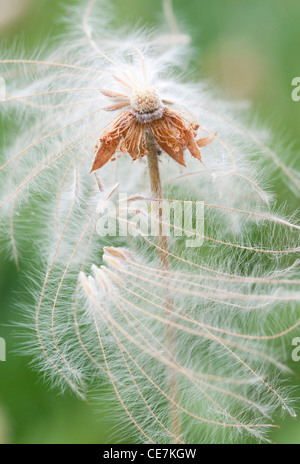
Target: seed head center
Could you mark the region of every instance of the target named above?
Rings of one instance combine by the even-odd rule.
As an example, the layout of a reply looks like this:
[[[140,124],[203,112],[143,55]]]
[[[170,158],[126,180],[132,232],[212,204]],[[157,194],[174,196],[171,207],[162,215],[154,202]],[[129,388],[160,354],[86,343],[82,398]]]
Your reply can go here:
[[[133,93],[131,97],[131,106],[133,110],[140,114],[149,113],[153,112],[157,110],[162,106],[162,102],[158,92],[155,88],[151,87],[146,87],[144,88],[136,89]]]

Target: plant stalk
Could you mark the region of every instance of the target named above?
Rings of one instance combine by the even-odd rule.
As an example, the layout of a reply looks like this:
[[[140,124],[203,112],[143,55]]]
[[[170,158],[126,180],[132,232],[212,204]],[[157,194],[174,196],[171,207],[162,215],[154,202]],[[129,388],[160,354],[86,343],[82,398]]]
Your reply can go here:
[[[148,156],[147,156],[152,197],[154,200],[163,198],[163,194],[159,168],[159,150],[152,134],[147,132],[146,137]],[[161,270],[170,271],[171,267],[170,258],[168,252],[169,248],[168,243],[168,237],[164,235],[163,218],[163,201],[154,201],[154,212],[158,226],[157,245],[159,249],[158,251]],[[170,397],[175,403],[179,404],[179,398],[178,381],[176,372],[168,367],[167,371],[168,393]],[[173,435],[179,438],[181,434],[181,419],[178,409],[173,402],[169,402],[171,430]],[[169,323],[166,327],[165,336],[166,347],[171,356],[176,359],[176,331]],[[164,291],[165,307],[165,318],[171,321],[175,316],[171,313],[173,300],[167,286]]]

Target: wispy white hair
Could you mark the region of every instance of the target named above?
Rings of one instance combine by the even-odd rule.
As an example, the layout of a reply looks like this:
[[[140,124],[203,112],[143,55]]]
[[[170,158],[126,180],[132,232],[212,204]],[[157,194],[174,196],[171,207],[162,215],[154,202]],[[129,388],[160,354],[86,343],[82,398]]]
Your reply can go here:
[[[68,35],[61,37],[60,46],[45,57],[42,51],[29,59],[10,50],[3,51],[0,69],[8,88],[7,101],[1,104],[1,115],[8,133],[3,136],[0,173],[1,193],[0,205],[2,242],[18,262],[32,238],[37,252],[31,257],[33,269],[29,289],[36,297],[33,325],[32,312],[24,308],[29,326],[34,334],[27,344],[36,365],[50,380],[64,388],[69,387],[83,397],[90,395],[101,399],[102,377],[109,379],[117,402],[133,424],[138,442],[169,443],[240,442],[246,438],[268,442],[266,433],[273,425],[271,418],[280,407],[295,416],[290,403],[290,387],[283,388],[278,379],[292,373],[288,366],[292,336],[299,327],[299,226],[294,218],[285,217],[283,205],[277,204],[270,188],[275,175],[284,177],[295,196],[300,194],[300,176],[268,147],[266,133],[245,128],[243,112],[218,99],[200,83],[188,83],[182,78],[188,40],[175,29],[161,35],[143,31],[110,33],[105,2],[91,1],[83,15],[83,24],[79,32],[74,25],[82,10],[75,10],[75,19],[69,21]],[[173,234],[166,252],[171,264],[170,270],[160,268],[156,238],[145,234],[128,218],[127,226],[135,231],[135,237],[102,237],[97,234],[97,224],[109,201],[115,201],[116,211],[134,208],[136,197],[151,205],[145,158],[132,163],[125,156],[107,165],[95,176],[89,174],[93,160],[95,143],[115,114],[103,110],[109,102],[100,89],[122,92],[130,97],[133,89],[150,84],[177,109],[200,124],[201,136],[216,134],[214,142],[203,150],[203,164],[189,158],[184,171],[162,153],[160,165],[164,191],[163,205],[204,203],[205,230],[184,229],[182,225],[169,227],[204,240],[199,249],[185,247],[182,239]],[[170,423],[170,404],[177,409],[183,426],[176,435]],[[167,377],[170,370],[178,382],[179,396],[170,396]],[[176,336],[174,353],[165,344],[165,332],[171,328]],[[118,202],[117,191],[127,193],[129,200],[124,203]],[[151,214],[148,206],[138,214]],[[166,12],[170,15],[170,2],[165,2]],[[166,310],[166,293],[171,297]]]

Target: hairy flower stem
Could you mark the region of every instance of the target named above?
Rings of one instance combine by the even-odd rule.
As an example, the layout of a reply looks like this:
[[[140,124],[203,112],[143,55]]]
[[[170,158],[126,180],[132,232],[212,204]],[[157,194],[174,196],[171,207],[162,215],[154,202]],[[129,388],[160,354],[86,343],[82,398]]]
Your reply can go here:
[[[147,132],[146,137],[147,149],[149,153],[147,157],[148,162],[151,190],[153,199],[162,199],[162,187],[159,168],[159,150],[156,141],[151,133]],[[168,237],[164,235],[163,220],[163,206],[161,201],[155,202],[153,213],[156,215],[155,221],[158,225],[157,238],[157,245],[159,249],[159,258],[161,269],[169,271],[171,269],[171,265],[168,253]],[[168,368],[167,374],[168,386],[168,391],[170,398],[175,402],[170,404],[170,414],[171,430],[174,436],[179,437],[181,433],[181,422],[179,412],[174,403],[180,403],[179,396],[177,376],[172,369]],[[171,356],[176,358],[176,333],[174,329],[171,325],[167,325],[165,337],[166,341],[166,347]],[[168,311],[172,310],[172,297],[167,287],[164,290],[165,305],[166,311],[165,317],[171,321],[175,317]]]

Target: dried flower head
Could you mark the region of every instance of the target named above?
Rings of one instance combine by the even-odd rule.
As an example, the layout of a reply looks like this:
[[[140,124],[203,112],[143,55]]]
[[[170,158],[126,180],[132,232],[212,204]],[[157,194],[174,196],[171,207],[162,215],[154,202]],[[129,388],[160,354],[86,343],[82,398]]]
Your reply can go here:
[[[125,153],[129,153],[133,160],[140,158],[148,154],[146,138],[146,132],[150,131],[154,137],[159,147],[163,150],[180,165],[186,166],[184,159],[184,150],[188,149],[192,156],[201,161],[201,155],[197,146],[202,147],[209,144],[215,136],[206,137],[195,141],[199,125],[187,120],[180,111],[173,110],[165,106],[168,102],[161,99],[158,92],[155,88],[146,86],[135,89],[131,96],[103,90],[103,94],[115,100],[115,104],[105,109],[111,111],[129,107],[128,111],[122,112],[105,131],[100,139],[100,146],[96,146],[96,157],[92,168],[92,172],[102,167],[111,159],[118,149]]]
[[[0,69],[8,84],[7,102],[0,104],[1,116],[10,128],[3,135],[3,163],[0,167],[1,243],[22,269],[29,243],[31,271],[28,291],[37,300],[32,312],[28,304],[16,301],[25,315],[30,337],[26,347],[41,372],[63,390],[68,387],[82,398],[95,397],[111,411],[118,407],[118,426],[121,418],[125,425],[116,438],[120,440],[129,433],[140,443],[221,443],[251,441],[271,441],[267,433],[274,425],[272,419],[281,409],[294,417],[289,384],[283,389],[279,379],[293,375],[289,362],[291,339],[300,327],[299,226],[295,216],[289,217],[276,197],[270,193],[269,185],[274,176],[286,179],[295,196],[300,197],[299,174],[268,148],[266,132],[244,127],[242,110],[236,117],[236,107],[214,98],[201,84],[179,82],[177,70],[183,68],[181,48],[188,40],[175,28],[170,0],[163,2],[171,27],[170,34],[150,36],[143,31],[119,38],[110,37],[105,1],[97,1],[98,14],[91,14],[95,1],[91,0],[83,16],[83,24],[76,39],[74,31],[51,56],[17,57],[10,50],[3,52]],[[161,181],[154,197],[147,163],[155,153]],[[109,222],[113,214],[121,234],[101,235],[98,225],[102,219]],[[150,220],[171,234],[144,233],[142,219]],[[102,132],[92,171],[105,166],[100,172],[90,175],[95,142]],[[194,212],[200,203],[206,221],[197,221]],[[110,383],[114,400],[103,393],[105,382]],[[206,145],[205,165],[201,164],[199,148]],[[146,146],[150,134],[155,143],[155,151]],[[185,148],[193,155],[186,159],[187,169],[183,171]],[[125,158],[126,154],[136,160],[133,170]],[[71,25],[76,28],[82,15],[80,10]],[[125,154],[113,163],[106,163],[121,151]],[[185,239],[197,243],[202,246],[185,246]],[[112,123],[110,111],[120,112]],[[118,192],[127,194],[125,199],[118,198]],[[203,137],[196,141],[197,128]],[[107,97],[113,103],[107,108]]]

